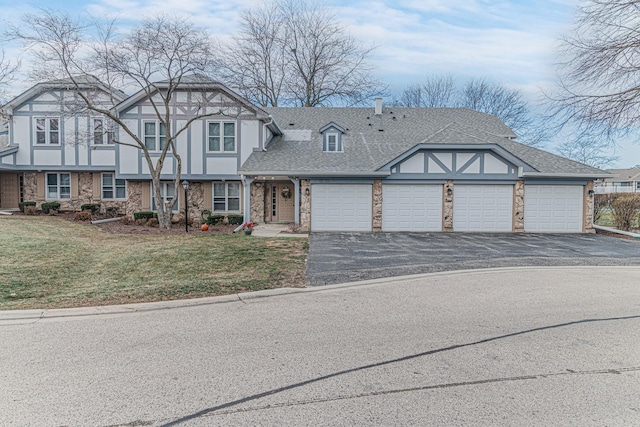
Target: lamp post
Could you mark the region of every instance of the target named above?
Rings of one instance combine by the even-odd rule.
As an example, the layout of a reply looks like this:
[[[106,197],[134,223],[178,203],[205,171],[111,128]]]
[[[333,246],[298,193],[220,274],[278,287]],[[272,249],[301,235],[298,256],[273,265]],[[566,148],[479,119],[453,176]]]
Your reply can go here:
[[[188,198],[187,200],[189,183],[187,180],[182,180],[182,185],[184,189],[184,194],[185,214],[185,232],[188,233]]]

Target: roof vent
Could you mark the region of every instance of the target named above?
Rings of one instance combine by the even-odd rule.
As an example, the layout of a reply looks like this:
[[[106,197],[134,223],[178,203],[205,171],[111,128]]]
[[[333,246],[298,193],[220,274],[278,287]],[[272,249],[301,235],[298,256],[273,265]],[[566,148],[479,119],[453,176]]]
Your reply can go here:
[[[375,97],[375,115],[382,115],[382,99],[381,97],[377,97],[376,99]]]

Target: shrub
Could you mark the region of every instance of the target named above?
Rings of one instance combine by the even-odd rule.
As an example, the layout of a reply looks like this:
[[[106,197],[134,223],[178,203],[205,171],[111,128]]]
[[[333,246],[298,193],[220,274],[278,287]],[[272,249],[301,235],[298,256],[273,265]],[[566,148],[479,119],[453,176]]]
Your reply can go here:
[[[51,213],[51,211],[55,211],[59,210],[60,206],[60,203],[56,202],[46,202],[41,204],[41,208],[44,213],[47,214]]]
[[[611,206],[613,201],[616,197],[616,195],[612,193],[607,194],[594,194],[594,203],[593,218],[594,222],[598,222],[602,216],[603,213],[611,211]]]
[[[242,215],[228,215],[228,223],[231,225],[240,225],[244,223],[244,219]]]
[[[628,231],[636,226],[640,212],[640,195],[634,194],[623,194],[616,197],[611,204],[612,214],[614,222],[617,228],[624,231]]]
[[[111,218],[117,217],[118,215],[118,211],[119,211],[118,207],[115,207],[111,206],[113,207],[108,207],[105,209],[105,213],[106,217]]]
[[[91,211],[92,215],[97,215],[100,211],[100,206],[102,206],[98,203],[87,203],[81,205],[81,211]]]
[[[146,222],[146,226],[151,227],[158,227],[159,225],[159,220],[156,218],[151,218]]]
[[[209,215],[205,221],[208,225],[215,225],[222,224],[224,221],[224,216],[219,214],[214,214],[216,215],[209,214]]]
[[[19,209],[21,212],[25,212],[25,207],[30,206],[34,207],[36,206],[36,202],[34,201],[25,201],[19,203]]]
[[[139,211],[141,212],[136,212],[133,214],[135,220],[143,219],[148,220],[155,218],[157,218],[157,213],[152,212],[148,211]]]
[[[120,220],[120,223],[124,225],[130,225],[134,223],[134,221],[132,217],[127,215],[123,216],[122,216]]]
[[[30,205],[28,205],[24,207],[24,213],[27,215],[35,215],[37,210],[36,211],[36,206]]]
[[[93,217],[91,211],[89,210],[84,210],[80,212],[76,212],[74,216],[74,221],[91,221]]]

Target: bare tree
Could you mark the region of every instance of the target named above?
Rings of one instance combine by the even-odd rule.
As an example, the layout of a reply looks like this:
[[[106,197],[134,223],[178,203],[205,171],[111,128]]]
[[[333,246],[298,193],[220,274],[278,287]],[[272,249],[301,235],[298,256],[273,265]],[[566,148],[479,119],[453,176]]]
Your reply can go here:
[[[244,97],[258,105],[276,107],[283,96],[285,77],[289,60],[285,52],[285,47],[281,40],[283,20],[276,3],[269,3],[243,12],[241,16],[241,29],[231,45],[221,49],[224,53],[219,68],[222,77],[233,86],[239,88]]]
[[[405,107],[453,107],[456,101],[457,94],[458,95],[453,77],[448,76],[434,76],[428,77],[424,83],[420,84],[412,84],[403,90],[400,101]]]
[[[452,76],[431,76],[424,83],[410,85],[403,91],[399,101],[405,107],[452,107],[467,108],[497,116],[518,135],[520,140],[529,145],[541,145],[548,137],[544,126],[539,125],[541,118],[537,119],[530,109],[522,94],[518,91],[490,81],[483,78],[469,80],[459,88]]]
[[[174,182],[175,194],[179,194],[182,166],[182,160],[177,149],[177,139],[194,121],[211,116],[237,114],[238,107],[212,102],[207,91],[208,80],[204,77],[212,67],[209,35],[183,19],[161,16],[143,20],[139,26],[122,35],[115,33],[114,21],[103,25],[95,21],[87,23],[74,20],[69,15],[49,10],[42,10],[37,14],[25,15],[22,24],[11,28],[9,32],[35,54],[40,65],[35,74],[54,71],[70,82],[69,89],[74,95],[66,102],[65,109],[76,114],[83,110],[103,115],[118,126],[121,136],[113,141],[142,150],[151,175],[155,200],[162,200],[160,178],[164,163],[169,155],[175,159],[177,166]],[[160,152],[152,157],[150,149],[138,132],[138,127],[122,119],[113,107],[119,102],[115,94],[116,87],[136,89],[145,95],[166,135],[160,142]],[[172,114],[177,91],[189,91],[189,118],[177,126]],[[156,203],[160,227],[170,228],[172,211],[178,198],[174,198],[169,204]],[[127,134],[132,142],[123,142],[122,135]]]
[[[357,105],[369,101],[371,97],[382,93],[386,87],[373,77],[373,67],[367,62],[373,49],[365,46],[347,32],[346,28],[340,24],[335,14],[329,10],[307,1],[289,0],[274,0],[262,7],[245,11],[242,16],[242,31],[228,49],[222,64],[223,75],[249,99],[263,106],[291,105],[309,107],[335,105]]]
[[[579,137],[563,143],[555,150],[561,155],[570,159],[599,168],[605,168],[618,160],[618,156],[608,156],[605,154],[611,146],[607,142],[596,138]]]
[[[561,127],[566,125],[578,126],[585,132],[607,138],[611,142],[613,136],[627,133],[637,126],[640,115],[640,31],[638,25],[640,14],[640,4],[633,0],[585,0],[577,10],[576,22],[570,35],[561,40],[560,52],[562,59],[558,66],[559,76],[556,92],[548,94],[551,106],[551,112]]]
[[[9,86],[14,79],[15,74],[18,70],[20,66],[20,61],[13,61],[13,62],[6,58],[4,50],[0,50],[0,105],[4,104],[4,103],[9,92]]]

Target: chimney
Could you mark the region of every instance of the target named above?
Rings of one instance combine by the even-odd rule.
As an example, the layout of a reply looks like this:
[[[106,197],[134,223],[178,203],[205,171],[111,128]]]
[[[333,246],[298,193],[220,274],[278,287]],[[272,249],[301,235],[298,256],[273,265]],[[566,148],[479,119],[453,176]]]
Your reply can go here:
[[[382,115],[382,99],[381,97],[377,97],[376,99],[375,97],[375,115]]]

